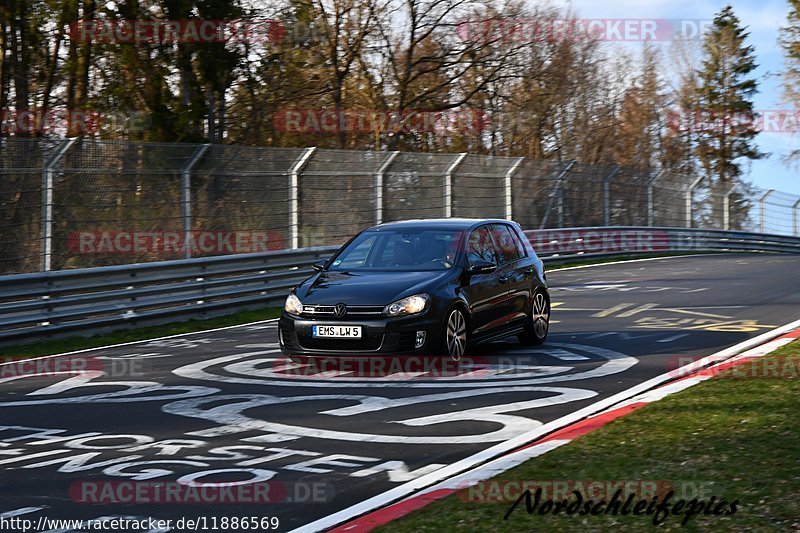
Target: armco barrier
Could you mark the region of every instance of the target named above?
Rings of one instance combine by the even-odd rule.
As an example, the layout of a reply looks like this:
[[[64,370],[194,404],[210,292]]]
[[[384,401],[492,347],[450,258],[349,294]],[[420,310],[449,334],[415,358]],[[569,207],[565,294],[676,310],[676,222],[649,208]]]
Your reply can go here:
[[[89,334],[121,328],[207,317],[270,305],[279,306],[291,288],[310,274],[312,264],[330,256],[337,247],[322,247],[254,254],[247,254],[4,276],[0,276],[0,343],[22,342],[72,333]],[[694,251],[715,252],[734,251],[800,253],[800,238],[732,231],[646,227],[593,227],[583,228],[525,231],[545,263],[555,264],[595,257],[607,257]]]
[[[657,227],[588,227],[582,228],[542,230],[530,230],[525,232],[539,255],[552,265],[588,256],[643,254],[686,251],[709,252],[739,251],[800,253],[800,238],[787,236],[735,231]]]
[[[13,339],[51,336],[67,332],[96,333],[118,328],[164,323],[182,319],[205,318],[230,312],[280,304],[290,288],[309,275],[310,265],[331,255],[337,247],[324,247],[298,250],[224,256],[5,276],[0,277],[0,342]]]

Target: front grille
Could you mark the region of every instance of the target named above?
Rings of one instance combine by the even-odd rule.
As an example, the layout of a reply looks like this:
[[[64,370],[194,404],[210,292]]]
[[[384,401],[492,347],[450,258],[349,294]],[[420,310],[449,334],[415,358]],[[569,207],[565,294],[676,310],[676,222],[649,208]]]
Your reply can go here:
[[[354,305],[356,306],[347,306],[347,311],[346,316],[340,319],[344,320],[361,317],[382,317],[384,306]],[[335,318],[333,305],[304,305],[302,315],[306,317],[316,317]]]
[[[383,333],[373,333],[362,331],[362,339],[313,338],[311,334],[311,330],[305,332],[297,331],[297,340],[303,349],[327,351],[375,351],[381,348],[383,337]]]

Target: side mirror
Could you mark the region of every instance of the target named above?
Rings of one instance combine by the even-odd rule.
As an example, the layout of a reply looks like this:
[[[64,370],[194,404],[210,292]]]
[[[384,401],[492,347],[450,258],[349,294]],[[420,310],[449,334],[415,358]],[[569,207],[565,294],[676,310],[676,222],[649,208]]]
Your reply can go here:
[[[467,271],[471,274],[484,274],[494,272],[498,266],[494,263],[489,261],[481,260],[476,260],[470,267]]]
[[[324,269],[327,263],[327,261],[322,261],[315,263],[312,265],[312,269],[316,272],[322,272]]]

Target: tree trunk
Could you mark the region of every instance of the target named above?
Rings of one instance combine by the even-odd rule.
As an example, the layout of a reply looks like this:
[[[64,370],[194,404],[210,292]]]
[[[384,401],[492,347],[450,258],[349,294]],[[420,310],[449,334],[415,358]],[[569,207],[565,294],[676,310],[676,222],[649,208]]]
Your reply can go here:
[[[48,71],[42,99],[41,113],[45,118],[48,114],[51,94],[54,86],[58,64],[60,48],[64,37],[64,26],[69,21],[71,22],[75,20],[70,17],[69,9],[71,2],[67,1],[63,5],[62,11],[57,24],[58,25],[55,40],[53,47],[52,57],[48,58]],[[43,135],[46,120],[43,120],[37,132],[37,136]],[[67,109],[68,115],[71,111]]]
[[[6,59],[7,39],[7,27],[6,22],[3,18],[0,22],[0,128],[3,128],[4,116],[7,110],[7,98],[9,87],[7,70],[8,72],[8,63]],[[0,135],[3,133],[0,130]]]
[[[88,40],[80,46],[77,58],[74,110],[80,112],[73,114],[70,109],[71,116],[83,117],[88,103],[89,75],[91,59],[92,45],[91,40]],[[95,12],[95,0],[83,0],[83,17],[84,23],[94,20]],[[81,117],[79,123],[75,124],[73,120],[69,121],[71,133],[74,135],[80,135],[85,134],[86,121]]]
[[[30,104],[28,71],[29,53],[27,39],[27,17],[26,4],[23,0],[16,4],[16,9],[10,30],[11,60],[11,73],[13,77],[15,92],[15,105],[17,117],[16,130],[16,135],[28,137],[32,134],[31,128],[33,121],[27,124],[22,124],[18,117],[27,112]]]
[[[207,124],[208,124],[207,139],[207,143],[214,143],[216,136],[216,107],[215,103],[214,92],[212,88],[207,88],[207,107],[208,111]]]

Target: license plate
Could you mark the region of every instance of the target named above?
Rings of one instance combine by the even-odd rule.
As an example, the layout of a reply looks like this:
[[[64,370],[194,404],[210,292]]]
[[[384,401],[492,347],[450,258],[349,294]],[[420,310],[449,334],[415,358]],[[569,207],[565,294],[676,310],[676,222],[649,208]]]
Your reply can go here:
[[[314,325],[312,328],[312,337],[317,338],[321,337],[330,338],[339,338],[360,339],[362,335],[362,330],[361,326],[320,325]]]

